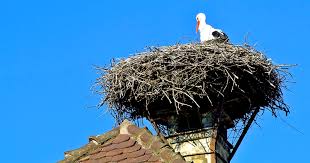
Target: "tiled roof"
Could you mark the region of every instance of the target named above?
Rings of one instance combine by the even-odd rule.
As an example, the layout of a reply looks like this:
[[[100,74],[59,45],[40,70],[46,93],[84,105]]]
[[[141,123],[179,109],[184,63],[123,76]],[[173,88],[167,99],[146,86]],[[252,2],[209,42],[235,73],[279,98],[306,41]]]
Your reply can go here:
[[[150,162],[158,162],[181,163],[185,163],[184,159],[179,153],[175,153],[171,147],[167,144],[166,144],[157,136],[152,135],[150,131],[146,128],[140,128],[125,120],[120,126],[102,135],[91,137],[89,139],[89,143],[82,147],[73,151],[65,152],[65,159],[58,163],[99,163],[112,162],[127,163]]]

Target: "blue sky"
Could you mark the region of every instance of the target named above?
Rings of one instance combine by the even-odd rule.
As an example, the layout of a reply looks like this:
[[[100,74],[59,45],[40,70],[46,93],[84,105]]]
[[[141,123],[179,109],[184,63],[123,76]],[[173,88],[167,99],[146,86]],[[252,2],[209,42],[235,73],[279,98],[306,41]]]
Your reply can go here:
[[[86,144],[89,136],[103,133],[113,128],[114,122],[113,118],[105,111],[105,107],[98,109],[94,107],[98,104],[100,97],[92,93],[90,89],[98,75],[93,66],[98,65],[107,65],[112,58],[126,57],[130,54],[141,51],[148,46],[171,45],[179,42],[184,43],[192,41],[197,41],[198,37],[195,31],[195,15],[199,12],[205,12],[207,16],[207,21],[215,27],[223,29],[229,36],[233,43],[240,44],[244,42],[244,37],[248,35],[249,42],[257,45],[257,49],[261,50],[276,63],[299,64],[291,70],[293,77],[287,85],[288,89],[284,91],[285,101],[291,106],[291,114],[287,117],[274,119],[268,111],[258,118],[259,126],[252,127],[232,161],[238,163],[308,162],[304,156],[308,156],[310,143],[309,139],[310,129],[307,121],[310,113],[307,105],[309,88],[309,60],[310,16],[310,0],[288,0],[276,1],[258,0],[254,1],[240,0],[175,0],[125,1],[115,0],[111,1],[59,0],[48,1],[30,0],[26,1],[16,0],[2,0],[0,4],[0,105],[1,111],[0,126],[1,130],[0,139],[2,145],[1,152],[1,162],[12,162],[51,163],[63,159],[65,151],[74,149]],[[294,127],[302,132],[297,132]]]

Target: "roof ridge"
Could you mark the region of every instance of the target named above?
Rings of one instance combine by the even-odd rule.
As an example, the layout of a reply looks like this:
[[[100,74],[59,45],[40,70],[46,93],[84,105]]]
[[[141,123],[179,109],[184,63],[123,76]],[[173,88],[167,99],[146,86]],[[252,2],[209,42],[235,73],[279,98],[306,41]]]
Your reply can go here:
[[[76,162],[80,160],[88,159],[88,154],[95,151],[108,142],[112,142],[116,139],[121,135],[128,135],[131,139],[139,144],[143,148],[152,152],[152,155],[157,156],[164,162],[185,162],[183,157],[179,153],[175,153],[172,147],[168,144],[163,142],[163,141],[158,135],[153,135],[147,127],[140,128],[128,120],[124,120],[117,128],[115,128],[108,132],[101,135],[93,136],[89,136],[89,143],[80,148],[71,151],[65,152],[65,159],[58,163],[69,163]]]
[[[79,159],[84,155],[88,153],[89,151],[97,146],[99,147],[99,145],[104,143],[111,139],[117,137],[115,136],[119,135],[120,129],[121,128],[117,127],[111,130],[106,133],[100,135],[94,136],[90,136],[89,139],[89,143],[77,149],[64,152],[65,156],[65,159],[58,162],[59,163],[70,163],[74,162]]]
[[[139,128],[140,131],[138,135],[135,136],[135,139],[143,148],[148,149],[149,149],[155,153],[152,153],[158,156],[164,160],[161,161],[167,162],[184,161],[184,158],[179,154],[181,153],[176,153],[172,147],[168,144],[164,142],[163,141],[159,136],[155,135],[152,134],[147,127],[140,128],[135,125],[127,127],[135,127]]]

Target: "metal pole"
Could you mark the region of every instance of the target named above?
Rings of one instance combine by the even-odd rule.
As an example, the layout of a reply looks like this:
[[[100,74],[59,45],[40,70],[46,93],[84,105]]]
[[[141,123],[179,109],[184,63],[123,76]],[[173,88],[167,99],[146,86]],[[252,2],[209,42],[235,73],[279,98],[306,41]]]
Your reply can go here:
[[[237,142],[228,158],[228,162],[230,162],[237,150],[246,134],[250,127],[256,116],[259,111],[259,107],[257,107],[254,111],[249,120],[242,133]]]

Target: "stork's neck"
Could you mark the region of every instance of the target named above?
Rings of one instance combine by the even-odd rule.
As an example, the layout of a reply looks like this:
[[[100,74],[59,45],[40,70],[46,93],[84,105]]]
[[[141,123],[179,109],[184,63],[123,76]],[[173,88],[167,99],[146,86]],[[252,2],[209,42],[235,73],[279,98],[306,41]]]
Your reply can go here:
[[[199,29],[203,29],[209,26],[207,24],[205,21],[201,21],[199,27]]]

